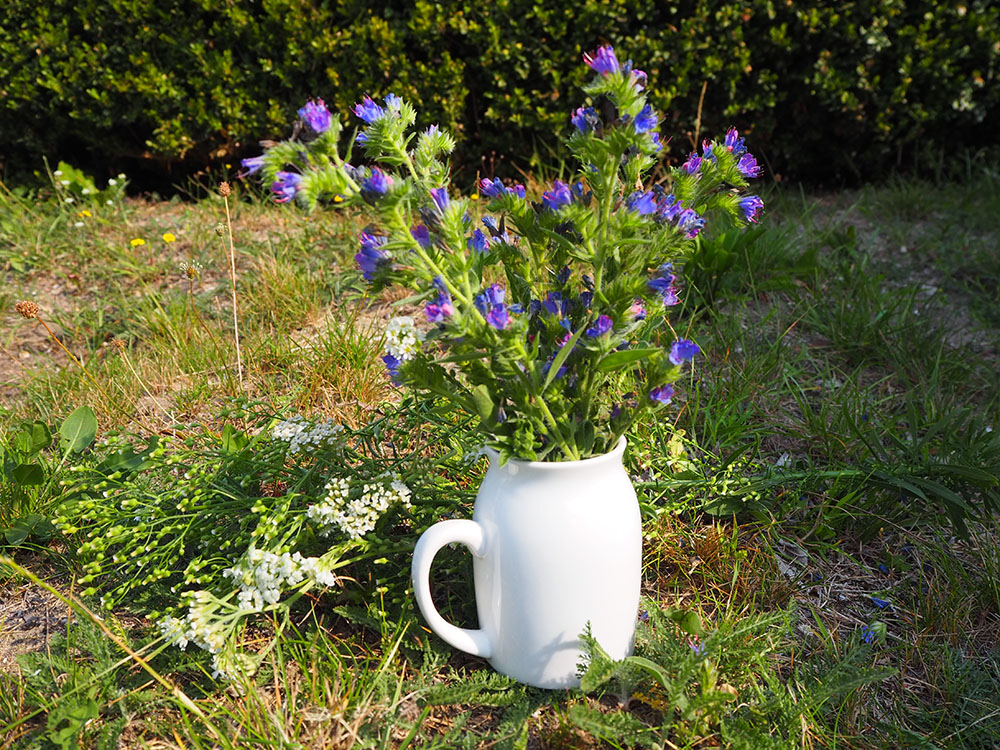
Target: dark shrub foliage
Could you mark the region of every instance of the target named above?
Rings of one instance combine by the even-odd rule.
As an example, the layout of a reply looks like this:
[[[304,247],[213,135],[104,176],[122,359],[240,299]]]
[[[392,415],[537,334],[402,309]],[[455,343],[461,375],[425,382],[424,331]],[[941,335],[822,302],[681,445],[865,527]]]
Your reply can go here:
[[[395,93],[413,101],[424,120],[452,129],[462,144],[466,170],[486,174],[553,161],[586,71],[580,54],[606,41],[648,73],[655,106],[668,114],[663,135],[673,137],[668,156],[681,158],[692,146],[701,110],[700,133],[719,134],[731,123],[750,134],[750,143],[775,172],[816,181],[872,178],[895,166],[912,166],[923,149],[941,151],[986,145],[1000,126],[1000,6],[990,0],[940,4],[924,0],[838,3],[747,0],[740,4],[718,0],[498,0],[488,3],[465,0],[362,2],[358,0],[48,0],[6,0],[0,31],[0,159],[37,168],[41,154],[112,169],[138,161],[172,174],[256,152],[256,138],[286,134],[295,110],[308,96],[318,96],[342,114],[363,94]]]

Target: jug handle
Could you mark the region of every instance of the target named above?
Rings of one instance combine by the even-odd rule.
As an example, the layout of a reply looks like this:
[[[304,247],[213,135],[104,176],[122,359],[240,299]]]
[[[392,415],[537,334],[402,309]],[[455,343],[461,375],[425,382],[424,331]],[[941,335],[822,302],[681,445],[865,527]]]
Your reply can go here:
[[[485,555],[486,542],[483,527],[477,522],[469,520],[446,520],[433,525],[422,534],[414,549],[411,573],[414,591],[418,606],[431,630],[453,647],[484,659],[490,658],[493,653],[493,645],[484,630],[460,628],[447,622],[438,612],[431,597],[429,582],[430,569],[436,553],[444,546],[453,543],[461,543],[479,558]]]

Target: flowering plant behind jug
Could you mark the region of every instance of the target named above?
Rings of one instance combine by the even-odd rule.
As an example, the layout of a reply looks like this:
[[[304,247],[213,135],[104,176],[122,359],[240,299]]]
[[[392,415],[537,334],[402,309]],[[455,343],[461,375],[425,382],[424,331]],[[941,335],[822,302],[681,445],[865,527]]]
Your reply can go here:
[[[663,182],[643,187],[662,149],[658,114],[646,100],[647,74],[619,60],[610,46],[583,57],[596,76],[584,89],[591,101],[570,114],[572,133],[566,144],[580,167],[571,182],[556,181],[535,201],[518,185],[485,178],[477,187],[485,205],[450,188],[446,157],[455,147],[451,136],[434,125],[415,133],[416,112],[411,105],[390,93],[380,103],[367,96],[352,110],[362,125],[344,156],[339,149],[343,126],[319,99],[298,110],[306,136],[274,144],[261,156],[243,161],[248,174],[260,173],[280,202],[295,201],[311,210],[319,206],[362,206],[377,218],[361,235],[355,259],[365,279],[378,288],[395,282],[411,288],[423,304],[427,326],[396,317],[387,329],[385,362],[394,381],[447,400],[461,410],[477,416],[488,445],[498,450],[500,460],[577,460],[609,452],[636,419],[669,405],[685,364],[700,352],[695,342],[675,334],[666,317],[678,300],[677,267],[713,215],[727,215],[738,224],[756,222],[762,200],[743,191],[761,170],[734,129],[721,141],[706,142]],[[363,151],[367,164],[349,163],[355,150]]]

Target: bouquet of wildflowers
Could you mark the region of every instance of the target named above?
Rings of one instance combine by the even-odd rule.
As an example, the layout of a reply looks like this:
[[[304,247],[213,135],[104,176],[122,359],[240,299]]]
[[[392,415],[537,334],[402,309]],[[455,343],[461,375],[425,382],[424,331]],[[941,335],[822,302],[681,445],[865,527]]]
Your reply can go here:
[[[667,320],[668,309],[679,302],[674,263],[685,257],[711,213],[727,215],[738,223],[755,222],[763,204],[759,197],[741,192],[761,170],[734,129],[721,141],[706,142],[662,184],[643,187],[662,147],[658,114],[646,100],[647,74],[619,61],[609,45],[583,57],[597,75],[585,89],[592,103],[571,113],[572,133],[567,144],[580,168],[571,184],[558,180],[534,202],[522,187],[484,178],[478,186],[479,200],[449,190],[449,170],[443,159],[455,147],[452,137],[434,125],[415,133],[416,111],[392,93],[379,103],[366,96],[353,110],[363,126],[344,156],[340,150],[342,125],[320,100],[307,103],[299,112],[307,136],[274,144],[261,156],[244,160],[244,168],[268,180],[279,203],[295,200],[311,210],[319,205],[368,207],[378,220],[360,235],[356,259],[365,279],[379,287],[396,282],[413,289],[424,308],[427,327],[405,317],[394,318],[386,331],[386,364],[394,380],[450,402],[479,419],[488,443],[499,451],[502,459],[575,460],[610,451],[635,420],[670,403],[686,363],[700,352],[695,342],[675,335]],[[355,147],[364,151],[365,166],[349,163]]]

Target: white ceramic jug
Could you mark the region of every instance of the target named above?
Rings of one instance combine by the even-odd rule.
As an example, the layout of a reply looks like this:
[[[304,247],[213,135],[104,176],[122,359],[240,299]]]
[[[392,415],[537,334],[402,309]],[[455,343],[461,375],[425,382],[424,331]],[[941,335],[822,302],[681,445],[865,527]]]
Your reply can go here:
[[[589,621],[593,635],[613,659],[623,658],[632,652],[640,593],[642,532],[640,513],[634,489],[622,463],[624,437],[610,454],[572,462],[532,462],[513,460],[500,467],[497,454],[490,451],[490,466],[477,495],[472,520],[447,520],[430,527],[419,539],[413,555],[412,578],[417,603],[430,628],[451,646],[488,660],[495,670],[531,686],[554,689],[579,686],[578,665],[582,659],[580,636]],[[475,592],[480,629],[462,629],[445,621],[437,611],[430,596],[429,571],[437,550],[450,543],[463,543],[474,555]]]

